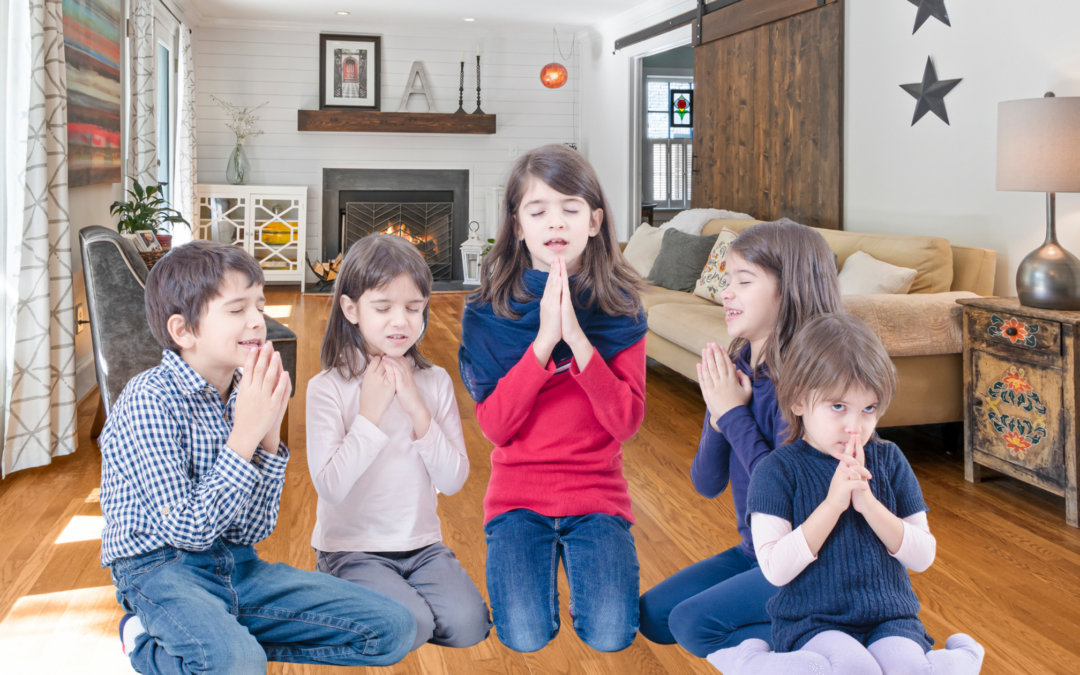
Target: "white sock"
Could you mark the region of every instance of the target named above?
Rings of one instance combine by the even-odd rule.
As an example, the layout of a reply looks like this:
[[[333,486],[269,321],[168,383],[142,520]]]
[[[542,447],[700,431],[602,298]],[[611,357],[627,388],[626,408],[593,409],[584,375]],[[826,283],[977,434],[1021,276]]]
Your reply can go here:
[[[139,617],[136,615],[130,618],[124,625],[123,636],[124,653],[130,655],[134,651],[137,637],[146,632]]]

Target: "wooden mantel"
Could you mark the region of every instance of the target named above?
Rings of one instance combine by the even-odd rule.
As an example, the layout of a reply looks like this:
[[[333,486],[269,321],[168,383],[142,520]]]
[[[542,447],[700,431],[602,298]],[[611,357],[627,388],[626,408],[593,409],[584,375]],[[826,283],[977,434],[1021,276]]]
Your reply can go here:
[[[496,114],[455,114],[392,112],[335,109],[331,110],[298,110],[298,131],[367,132],[400,133],[487,134],[496,134]]]

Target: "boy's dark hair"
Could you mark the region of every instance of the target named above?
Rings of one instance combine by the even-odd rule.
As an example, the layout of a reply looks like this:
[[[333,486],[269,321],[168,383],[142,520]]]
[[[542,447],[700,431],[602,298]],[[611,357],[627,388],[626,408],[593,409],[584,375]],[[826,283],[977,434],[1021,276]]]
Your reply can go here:
[[[200,320],[209,302],[220,295],[225,276],[230,271],[239,273],[247,279],[249,288],[254,285],[264,285],[264,273],[257,261],[249,254],[237,246],[208,241],[197,240],[173,249],[158,261],[151,270],[145,285],[145,302],[147,319],[152,333],[163,348],[180,353],[180,348],[170,336],[167,326],[170,316],[181,315],[190,331],[197,335]]]
[[[321,348],[321,366],[325,371],[336,367],[344,379],[353,379],[363,374],[370,357],[359,327],[350,323],[341,308],[340,299],[343,294],[356,303],[367,290],[383,288],[400,275],[408,276],[426,300],[431,298],[433,280],[431,271],[419,250],[413,244],[398,236],[386,234],[373,234],[362,238],[351,246],[346,253],[334,285],[334,296]],[[433,365],[419,350],[423,337],[423,333],[405,354],[413,358],[417,368],[425,369]],[[429,321],[430,303],[426,303],[422,313],[425,333]]]
[[[496,314],[503,318],[518,319],[510,304],[511,299],[521,302],[533,300],[524,284],[523,272],[531,267],[531,257],[525,241],[518,238],[517,212],[533,180],[539,180],[561,194],[582,197],[591,210],[602,209],[603,215],[599,233],[590,239],[581,256],[580,271],[571,285],[575,297],[584,296],[604,314],[634,316],[641,311],[640,293],[648,287],[623,256],[616,234],[611,210],[594,169],[580,153],[561,145],[551,144],[529,151],[515,162],[507,178],[502,219],[490,252],[483,257],[481,287],[468,301],[490,303]]]
[[[809,320],[795,335],[784,354],[782,364],[783,376],[774,382],[777,401],[789,431],[785,443],[801,439],[805,431],[802,418],[792,413],[792,406],[799,402],[812,406],[824,400],[841,398],[852,386],[858,385],[878,396],[877,414],[879,418],[884,414],[896,392],[897,378],[895,368],[879,338],[859,317],[848,314],[821,314]]]

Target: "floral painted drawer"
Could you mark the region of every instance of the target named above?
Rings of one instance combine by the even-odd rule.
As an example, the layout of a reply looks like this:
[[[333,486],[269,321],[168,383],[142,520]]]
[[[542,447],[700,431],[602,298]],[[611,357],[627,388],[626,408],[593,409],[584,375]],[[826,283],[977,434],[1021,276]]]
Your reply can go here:
[[[1076,338],[1080,330],[1080,313],[1022,307],[1015,298],[966,298],[959,301],[964,307],[965,447],[965,477],[972,482],[979,482],[987,468],[1065,497],[1067,524],[1078,526],[1077,501],[1077,431],[1080,426],[1077,403],[1080,368]]]

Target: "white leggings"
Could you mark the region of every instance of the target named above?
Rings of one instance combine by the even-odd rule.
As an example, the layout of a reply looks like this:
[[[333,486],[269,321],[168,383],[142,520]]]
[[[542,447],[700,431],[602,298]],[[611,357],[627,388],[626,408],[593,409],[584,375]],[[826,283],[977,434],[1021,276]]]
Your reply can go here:
[[[785,653],[772,653],[764,640],[750,639],[737,646],[715,652],[707,658],[723,675],[978,675],[985,651],[974,639],[964,634],[953,635],[946,641],[946,649],[927,652],[916,642],[908,638],[896,636],[883,638],[866,647],[852,637],[840,631],[826,631],[815,636],[798,651]]]

